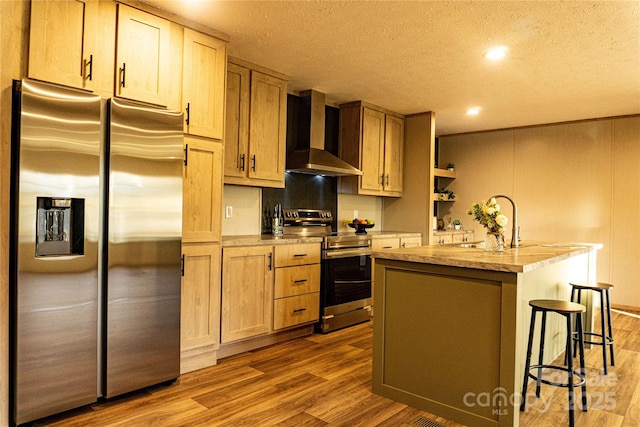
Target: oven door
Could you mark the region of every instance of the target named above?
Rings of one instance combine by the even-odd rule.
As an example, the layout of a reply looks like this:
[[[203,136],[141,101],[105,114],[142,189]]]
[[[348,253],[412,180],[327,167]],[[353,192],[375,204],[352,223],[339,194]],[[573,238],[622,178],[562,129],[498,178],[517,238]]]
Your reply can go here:
[[[320,328],[322,332],[326,332],[369,320],[371,315],[372,287],[371,254],[351,254],[346,256],[336,257],[324,257],[322,261],[321,297],[321,319]]]

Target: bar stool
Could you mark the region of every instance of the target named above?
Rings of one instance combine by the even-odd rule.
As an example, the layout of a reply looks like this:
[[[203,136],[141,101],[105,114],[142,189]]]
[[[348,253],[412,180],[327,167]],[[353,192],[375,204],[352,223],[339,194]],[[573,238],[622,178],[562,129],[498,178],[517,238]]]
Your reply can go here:
[[[608,375],[607,356],[607,346],[610,351],[611,366],[615,366],[615,362],[613,341],[610,301],[610,289],[613,288],[613,285],[601,282],[583,282],[579,283],[569,283],[572,287],[571,294],[571,302],[581,303],[582,290],[596,292],[600,294],[600,303],[601,307],[600,311],[601,329],[601,333],[587,332],[583,332],[583,336],[599,337],[600,341],[588,341],[583,339],[585,344],[589,344],[602,346],[602,350],[604,370],[604,374]],[[574,356],[577,343],[577,332],[573,332],[574,338]],[[607,323],[605,326],[605,308],[607,316]],[[606,298],[606,309],[605,306],[605,296]],[[577,300],[575,297],[577,291]]]
[[[584,350],[582,320],[582,313],[586,312],[586,307],[577,303],[559,300],[533,300],[528,303],[532,308],[525,369],[524,374],[520,411],[525,411],[528,378],[536,379],[536,397],[540,396],[541,383],[555,386],[568,388],[569,412],[569,426],[574,427],[574,410],[575,404],[574,387],[582,386],[582,410],[587,412],[586,374],[584,360]],[[566,351],[568,355],[568,367],[543,364],[546,317],[548,312],[553,312],[565,317],[567,330]],[[542,312],[542,319],[538,365],[531,365],[531,358],[536,316],[538,312]],[[576,317],[577,336],[579,347],[580,373],[573,371],[572,339],[573,337],[571,319],[572,314]],[[568,372],[568,383],[561,383],[542,379],[542,372],[544,368]],[[537,375],[529,372],[537,368]]]

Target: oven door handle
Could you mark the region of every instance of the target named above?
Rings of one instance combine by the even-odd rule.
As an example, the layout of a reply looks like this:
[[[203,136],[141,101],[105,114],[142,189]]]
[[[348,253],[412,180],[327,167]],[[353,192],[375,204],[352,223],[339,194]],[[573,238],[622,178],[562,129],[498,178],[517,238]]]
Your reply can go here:
[[[357,256],[367,256],[371,255],[371,251],[366,249],[364,251],[361,247],[360,249],[345,250],[325,251],[323,253],[323,259],[341,258]]]
[[[364,283],[370,284],[371,282],[371,280],[334,280],[334,283],[341,284],[366,284]]]

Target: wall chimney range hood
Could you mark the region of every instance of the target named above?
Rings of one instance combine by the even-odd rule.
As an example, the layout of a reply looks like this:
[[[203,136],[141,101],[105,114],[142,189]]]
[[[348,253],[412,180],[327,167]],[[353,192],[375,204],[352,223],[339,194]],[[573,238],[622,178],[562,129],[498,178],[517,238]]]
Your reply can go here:
[[[297,148],[287,153],[287,163],[286,172],[292,172],[330,176],[343,176],[362,175],[362,171],[325,150],[325,94],[312,90],[300,92],[300,97],[302,101],[300,125]]]

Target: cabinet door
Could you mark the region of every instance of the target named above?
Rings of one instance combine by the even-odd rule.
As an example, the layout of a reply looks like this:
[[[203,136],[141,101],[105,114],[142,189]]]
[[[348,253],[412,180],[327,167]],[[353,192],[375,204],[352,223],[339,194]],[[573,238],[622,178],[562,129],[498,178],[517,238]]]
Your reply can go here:
[[[384,191],[388,193],[397,193],[401,195],[403,188],[403,159],[404,137],[404,119],[388,115],[386,116],[385,137],[384,160]]]
[[[184,264],[184,275],[182,279],[181,304],[181,351],[185,352],[197,348],[219,344],[220,314],[220,244],[189,244],[183,246]]]
[[[97,58],[96,45],[96,36],[98,32],[98,2],[83,0],[71,1],[32,1],[31,6],[31,15],[29,53],[29,77],[78,88],[85,89],[92,89],[94,85],[93,59]]]
[[[221,224],[222,182],[222,144],[209,140],[185,136],[186,162],[183,179],[183,242],[214,242],[220,240]]]
[[[262,180],[273,181],[284,187],[286,135],[287,82],[256,71],[252,71],[251,79],[249,129],[249,145],[248,174],[249,178]]]
[[[227,67],[226,117],[225,119],[224,158],[224,173],[225,177],[230,177],[241,178],[246,177],[248,164],[249,112],[250,74],[250,70],[235,64],[229,63]]]
[[[182,100],[185,113],[185,133],[218,139],[222,139],[223,133],[226,53],[226,43],[213,37],[185,28],[184,33],[183,85]]]
[[[361,169],[363,173],[361,180],[361,190],[369,190],[378,191],[382,190],[385,126],[385,114],[365,107],[363,107],[362,114],[362,128]]]
[[[221,318],[221,342],[225,343],[271,332],[273,297],[272,298],[273,279],[272,246],[257,246],[255,247],[243,247],[223,248]]]
[[[116,62],[116,94],[126,98],[167,106],[169,97],[170,35],[170,23],[163,19],[119,3],[118,8],[118,20]]]
[[[417,247],[422,245],[422,238],[420,237],[402,237],[400,240],[400,246],[403,248]]]

